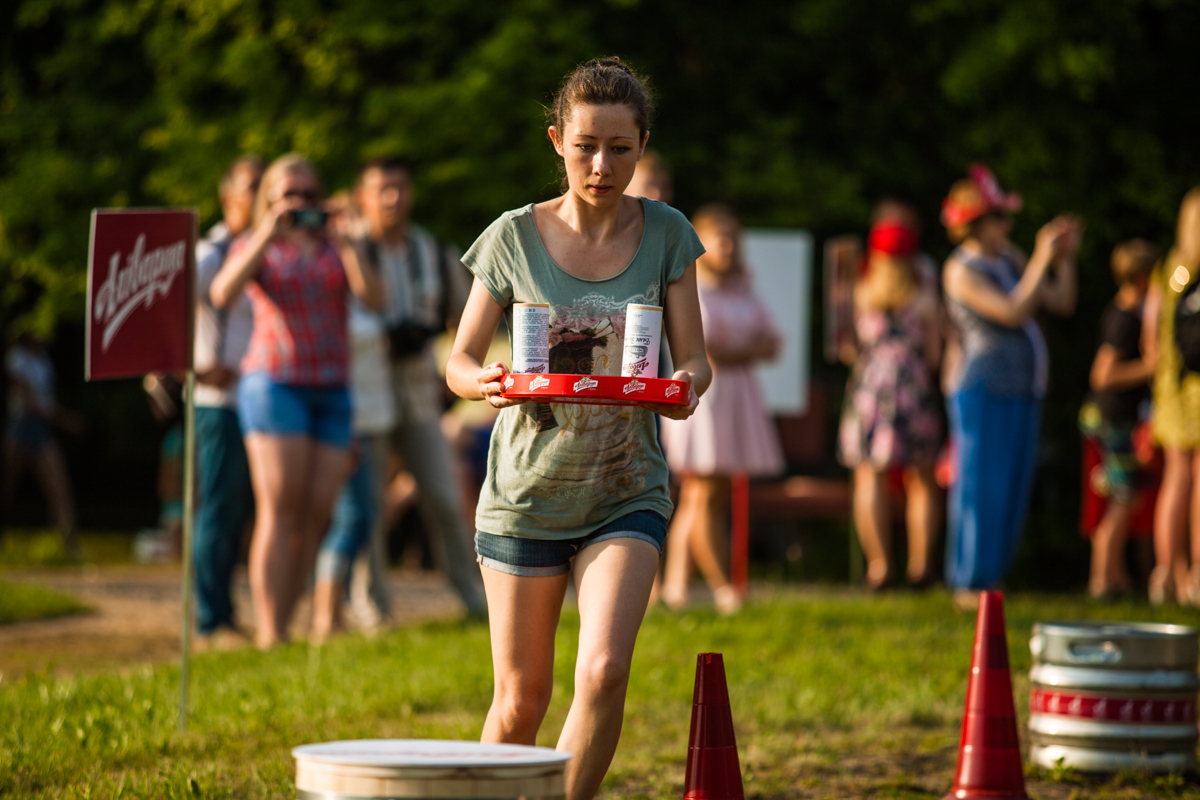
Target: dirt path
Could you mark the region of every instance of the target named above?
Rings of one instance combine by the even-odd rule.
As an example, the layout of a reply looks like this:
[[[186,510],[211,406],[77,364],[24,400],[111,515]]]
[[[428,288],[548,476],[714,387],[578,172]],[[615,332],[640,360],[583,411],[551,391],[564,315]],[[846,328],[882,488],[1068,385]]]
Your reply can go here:
[[[30,672],[48,672],[58,675],[100,671],[120,667],[178,659],[181,610],[179,566],[116,566],[44,569],[11,568],[0,571],[0,577],[7,581],[36,583],[70,593],[95,610],[91,613],[60,618],[0,625],[0,675],[7,681]],[[398,624],[411,624],[463,614],[463,608],[456,595],[439,573],[392,572],[393,611]],[[234,578],[234,601],[238,620],[251,620],[249,587],[244,569],[239,569]],[[299,637],[307,627],[309,612],[306,604],[298,610],[295,632]]]

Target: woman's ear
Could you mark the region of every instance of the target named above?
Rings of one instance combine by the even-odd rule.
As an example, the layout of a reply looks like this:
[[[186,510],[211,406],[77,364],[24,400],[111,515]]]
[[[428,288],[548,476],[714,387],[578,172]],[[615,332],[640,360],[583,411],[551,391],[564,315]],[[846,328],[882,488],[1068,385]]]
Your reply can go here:
[[[645,152],[650,134],[650,130],[646,130],[642,136],[642,139],[638,156],[639,162],[643,156]]]
[[[556,126],[550,125],[547,131],[547,134],[556,152],[560,156],[564,156],[563,147],[558,137],[558,132]]]

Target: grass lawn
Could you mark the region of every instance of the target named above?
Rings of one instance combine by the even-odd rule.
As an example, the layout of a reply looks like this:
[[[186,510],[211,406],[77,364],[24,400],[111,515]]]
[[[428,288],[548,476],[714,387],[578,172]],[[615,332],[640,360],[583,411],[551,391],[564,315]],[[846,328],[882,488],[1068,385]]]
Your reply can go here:
[[[72,596],[46,587],[34,584],[0,581],[0,624],[58,616],[85,611],[87,607]]]
[[[956,613],[943,593],[870,597],[832,590],[778,590],[729,620],[701,610],[679,615],[656,610],[646,620],[635,661],[623,738],[602,794],[610,798],[665,798],[681,796],[696,652],[724,652],[748,798],[941,798],[952,782],[975,617]],[[63,680],[32,676],[0,689],[0,797],[133,798],[167,797],[294,798],[292,745],[345,738],[394,737],[474,739],[478,736],[492,689],[486,626],[444,623],[396,631],[376,639],[344,638],[316,651],[299,644],[266,655],[251,651],[199,656],[193,665],[193,713],[188,734],[176,733],[177,670],[169,666]],[[1028,632],[1033,621],[1081,617],[1198,622],[1200,615],[1190,610],[1157,610],[1135,604],[1100,607],[1066,596],[1018,595],[1009,598],[1007,610],[1017,706],[1023,722],[1028,693]],[[1191,778],[1124,775],[1103,779],[1029,771],[1030,794],[1037,798],[1200,797],[1200,784]],[[540,743],[553,746],[571,694],[577,617],[568,610],[559,635],[555,694]]]
[[[79,536],[80,546],[80,556],[78,560],[71,559],[65,551],[60,534],[52,530],[24,529],[7,529],[0,538],[0,567],[36,567],[69,566],[81,564],[116,564],[132,562],[132,549],[133,533],[81,532]]]

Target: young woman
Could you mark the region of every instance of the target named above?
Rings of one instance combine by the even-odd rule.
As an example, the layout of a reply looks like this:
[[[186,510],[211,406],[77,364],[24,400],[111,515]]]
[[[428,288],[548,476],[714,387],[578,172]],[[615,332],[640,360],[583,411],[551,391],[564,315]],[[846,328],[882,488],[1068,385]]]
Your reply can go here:
[[[868,238],[865,269],[854,290],[856,336],[859,352],[848,386],[839,432],[839,456],[853,471],[855,525],[868,563],[866,585],[876,591],[894,580],[890,554],[891,514],[887,483],[892,469],[902,470],[907,499],[908,560],[907,578],[916,587],[932,583],[929,555],[940,520],[934,466],[942,439],[942,425],[937,405],[933,373],[940,359],[939,304],[935,273],[918,253],[916,229],[897,219],[885,219],[874,225]]]
[[[1002,192],[991,172],[982,165],[972,166],[969,179],[955,183],[943,204],[942,220],[952,241],[960,245],[947,260],[942,278],[949,312],[957,333],[959,352],[946,379],[948,413],[955,456],[954,476],[948,506],[946,579],[961,607],[977,602],[978,592],[1001,582],[1017,550],[1035,472],[1041,406],[1048,375],[1047,347],[1034,316],[1043,311],[1065,316],[1073,313],[1077,296],[1076,256],[1083,226],[1075,217],[1059,216],[1038,230],[1034,252],[1028,260],[1009,240],[1013,214],[1022,206],[1019,195]]]
[[[1150,601],[1156,605],[1175,598],[1182,603],[1200,605],[1200,374],[1184,369],[1184,356],[1176,340],[1175,327],[1179,303],[1187,295],[1196,296],[1193,288],[1200,275],[1200,186],[1191,189],[1182,200],[1178,218],[1176,241],[1159,271],[1153,276],[1146,300],[1144,316],[1145,356],[1157,363],[1152,384],[1153,408],[1151,420],[1153,434],[1164,450],[1164,472],[1155,512],[1154,531],[1156,563],[1149,585]],[[1191,566],[1189,572],[1189,525]]]
[[[251,229],[233,244],[227,260],[211,284],[210,295],[217,308],[228,306],[245,288],[254,309],[254,326],[238,389],[238,411],[245,438],[256,505],[256,522],[251,546],[249,570],[256,623],[256,644],[263,650],[285,640],[292,612],[311,572],[315,553],[346,475],[351,413],[348,390],[347,293],[352,291],[368,308],[379,309],[384,301],[379,282],[354,249],[326,226],[320,185],[314,166],[303,156],[291,154],[278,158],[264,173],[255,204]]]
[[[691,219],[706,251],[696,264],[707,354],[713,367],[713,381],[703,407],[688,421],[663,421],[662,438],[671,469],[682,478],[678,509],[672,522],[662,593],[663,600],[672,609],[686,606],[693,563],[700,568],[719,612],[727,615],[739,609],[742,600],[731,585],[727,564],[729,550],[728,519],[732,475],[768,476],[780,472],[784,465],[780,446],[753,369],[757,362],[776,357],[781,340],[764,303],[755,295],[746,272],[741,251],[741,226],[732,209],[717,203],[700,208]]]
[[[671,515],[666,465],[658,446],[651,411],[683,419],[692,413],[711,378],[704,352],[694,262],[704,250],[686,218],[662,203],[623,195],[647,141],[652,108],[644,82],[616,58],[583,64],[567,77],[551,108],[548,135],[566,170],[563,196],[505,213],[485,231],[462,259],[476,276],[447,369],[448,383],[458,395],[502,408],[492,436],[487,475],[478,506],[476,544],[488,601],[495,680],[494,699],[483,729],[483,741],[533,744],[552,694],[555,632],[569,578],[574,575],[581,621],[574,698],[557,747],[574,755],[565,774],[568,799],[593,798],[611,761],[620,733],[632,654]],[[688,406],[635,407],[522,404],[503,396],[504,363],[481,364],[500,321],[516,301],[549,303],[551,360],[555,372],[620,374],[626,304],[664,305],[665,330],[678,370],[673,377],[691,383]]]

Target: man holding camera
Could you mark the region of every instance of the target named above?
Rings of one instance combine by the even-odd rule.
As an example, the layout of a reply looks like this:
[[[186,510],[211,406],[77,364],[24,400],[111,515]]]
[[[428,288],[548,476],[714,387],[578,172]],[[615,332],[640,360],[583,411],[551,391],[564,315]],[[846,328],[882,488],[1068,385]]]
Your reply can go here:
[[[485,616],[486,605],[462,517],[462,500],[451,448],[439,424],[443,410],[444,380],[439,376],[432,349],[432,339],[458,323],[469,289],[468,274],[455,251],[439,242],[430,232],[412,222],[413,191],[410,166],[399,158],[384,157],[367,160],[360,170],[354,197],[368,227],[368,252],[377,267],[387,295],[385,315],[394,377],[397,423],[394,436],[397,450],[417,483],[419,508],[429,535],[434,560],[459,593],[471,615]]]

